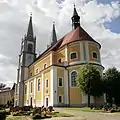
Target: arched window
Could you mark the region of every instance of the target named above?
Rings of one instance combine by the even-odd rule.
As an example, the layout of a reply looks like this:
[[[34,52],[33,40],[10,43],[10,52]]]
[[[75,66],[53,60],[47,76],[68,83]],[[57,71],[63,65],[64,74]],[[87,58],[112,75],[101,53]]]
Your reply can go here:
[[[76,83],[77,73],[78,72],[74,71],[71,73],[71,87],[76,87]]]
[[[44,70],[47,66],[47,64],[44,64]]]
[[[62,61],[60,57],[58,60],[58,63],[61,63]]]
[[[32,44],[28,44],[28,52],[32,52],[33,50],[33,45]]]

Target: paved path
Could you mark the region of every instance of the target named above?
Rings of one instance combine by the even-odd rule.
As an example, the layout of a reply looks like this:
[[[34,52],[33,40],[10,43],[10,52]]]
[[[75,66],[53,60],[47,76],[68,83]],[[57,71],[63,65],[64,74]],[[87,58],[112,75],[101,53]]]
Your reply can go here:
[[[64,113],[68,113],[73,115],[76,117],[71,117],[65,118],[61,117],[63,118],[51,118],[51,120],[120,120],[120,114],[112,113],[103,113],[89,112],[78,111],[72,110],[67,110],[64,108],[55,108],[56,111]]]

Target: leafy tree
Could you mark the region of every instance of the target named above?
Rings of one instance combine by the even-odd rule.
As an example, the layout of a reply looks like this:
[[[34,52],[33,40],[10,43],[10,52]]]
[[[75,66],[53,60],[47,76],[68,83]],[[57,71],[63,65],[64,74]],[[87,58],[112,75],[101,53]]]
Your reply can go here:
[[[0,89],[1,89],[6,87],[6,84],[0,83]]]
[[[100,73],[95,66],[91,65],[84,65],[84,66],[80,68],[77,79],[77,85],[80,91],[83,93],[88,95],[88,107],[90,107],[90,96],[94,96],[96,98],[96,97],[100,97],[103,93],[102,81]],[[94,100],[96,101],[96,99]]]
[[[113,97],[115,99],[115,103],[118,104],[120,104],[120,94],[119,96],[118,91],[120,91],[120,72],[114,67],[112,68],[108,68],[110,69],[106,70],[103,76],[104,83],[105,85],[105,89],[104,89],[107,96],[107,102],[109,102],[112,107]]]

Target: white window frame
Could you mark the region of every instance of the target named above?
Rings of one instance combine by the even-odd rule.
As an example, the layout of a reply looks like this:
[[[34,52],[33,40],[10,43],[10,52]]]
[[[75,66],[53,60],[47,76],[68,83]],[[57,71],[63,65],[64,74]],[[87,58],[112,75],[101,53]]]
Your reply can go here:
[[[72,86],[72,81],[71,76],[72,72],[76,72],[77,74],[78,76],[78,74],[77,70],[72,70],[70,73],[70,84],[71,88],[76,88],[77,87],[77,83],[76,81],[76,86]]]
[[[41,79],[39,79],[37,81],[37,91],[40,92],[40,89],[38,91],[38,81],[40,80],[40,87],[41,89]]]
[[[92,51],[92,58],[97,60],[98,58],[98,53],[96,51]],[[97,54],[97,58],[95,58],[93,57],[93,53],[96,53]]]
[[[64,102],[63,99],[63,95],[58,95],[58,103],[61,104]],[[59,96],[61,96],[61,100],[63,101],[59,102]]]
[[[58,77],[58,87],[63,87],[63,77]],[[59,86],[59,78],[62,78],[62,86]]]
[[[70,60],[75,60],[78,59],[78,55],[76,51],[72,51],[74,52],[70,52]],[[71,59],[71,55],[72,53],[76,53],[76,58],[72,59]]]

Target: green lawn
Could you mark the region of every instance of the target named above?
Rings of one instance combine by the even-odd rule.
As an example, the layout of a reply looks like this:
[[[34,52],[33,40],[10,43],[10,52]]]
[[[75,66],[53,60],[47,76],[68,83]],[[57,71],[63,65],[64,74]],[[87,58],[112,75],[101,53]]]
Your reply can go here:
[[[28,117],[22,116],[14,116],[10,115],[5,119],[8,120],[27,120]]]
[[[105,112],[102,110],[93,110],[95,109],[91,110],[91,109],[87,107],[82,107],[84,108],[64,108],[67,110],[73,110],[78,111],[91,112]]]
[[[8,120],[31,120],[29,119],[33,120],[31,118],[31,116],[25,116],[27,117],[23,116],[14,116],[10,115],[5,119]],[[73,115],[65,113],[53,113],[48,116],[57,117],[73,117]],[[36,119],[39,120],[41,119]]]

